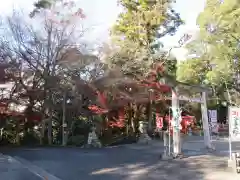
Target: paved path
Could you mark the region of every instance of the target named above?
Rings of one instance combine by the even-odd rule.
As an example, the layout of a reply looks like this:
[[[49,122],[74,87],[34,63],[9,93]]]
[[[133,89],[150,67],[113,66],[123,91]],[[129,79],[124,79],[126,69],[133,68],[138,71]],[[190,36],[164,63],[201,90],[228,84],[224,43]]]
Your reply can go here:
[[[201,140],[185,142],[183,148],[185,155],[189,155],[189,157],[181,160],[164,161],[159,159],[159,155],[162,150],[162,143],[153,143],[148,146],[136,144],[109,148],[97,149],[90,149],[86,150],[79,148],[28,148],[15,149],[11,151],[7,151],[8,154],[15,158],[27,167],[33,172],[49,180],[133,180],[181,180],[185,179],[192,180],[226,180],[227,178],[233,180],[240,180],[240,175],[233,174],[227,167],[227,157],[224,155],[215,155],[207,154],[200,149],[204,147]],[[215,143],[224,150],[227,146],[227,142],[222,144]]]
[[[39,180],[43,179],[41,178],[35,174],[31,172],[25,167],[23,167],[23,165],[10,157],[6,156],[0,154],[0,179],[3,180]]]

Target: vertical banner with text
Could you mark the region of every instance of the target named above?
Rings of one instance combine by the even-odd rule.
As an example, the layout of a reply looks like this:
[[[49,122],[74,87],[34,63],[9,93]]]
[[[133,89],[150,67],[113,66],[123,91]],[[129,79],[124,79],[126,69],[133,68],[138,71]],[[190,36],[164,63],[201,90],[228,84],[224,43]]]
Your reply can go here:
[[[218,133],[218,129],[217,116],[217,110],[208,110],[209,118],[209,124],[210,128],[209,126],[210,132]]]
[[[156,126],[158,129],[162,129],[163,127],[163,117],[161,117],[159,113],[156,113]]]
[[[236,107],[229,107],[229,133],[231,141],[240,141],[240,108]]]

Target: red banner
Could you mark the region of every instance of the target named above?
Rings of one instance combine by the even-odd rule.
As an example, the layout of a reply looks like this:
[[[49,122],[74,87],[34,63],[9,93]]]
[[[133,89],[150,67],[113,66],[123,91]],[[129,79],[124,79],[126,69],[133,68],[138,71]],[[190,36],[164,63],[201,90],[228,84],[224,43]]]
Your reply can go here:
[[[160,129],[163,127],[163,117],[161,117],[159,113],[156,113],[156,127]]]

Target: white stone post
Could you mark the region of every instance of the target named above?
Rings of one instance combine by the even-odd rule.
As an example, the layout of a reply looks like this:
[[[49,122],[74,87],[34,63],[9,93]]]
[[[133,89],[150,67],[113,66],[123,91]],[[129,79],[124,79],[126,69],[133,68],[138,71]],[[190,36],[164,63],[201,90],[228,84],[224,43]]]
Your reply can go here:
[[[172,89],[172,117],[173,133],[173,153],[174,155],[178,155],[181,154],[181,144],[180,127],[180,119],[179,115],[180,111],[179,106],[179,101],[177,91],[176,89]],[[181,117],[181,114],[180,115]]]
[[[91,132],[89,132],[88,139],[88,146],[92,146],[91,145],[94,147],[100,147],[98,148],[102,147],[102,145],[98,138],[96,134],[96,128],[94,127],[93,126]]]
[[[214,148],[212,146],[210,134],[209,127],[208,115],[207,106],[206,96],[206,92],[202,92],[202,98],[201,98],[202,100],[201,105],[202,121],[203,126],[204,138],[204,143],[206,148],[210,148],[210,149]]]
[[[148,124],[148,122],[146,122],[140,121],[139,124],[139,130],[141,134],[140,135],[139,141],[137,142],[142,143],[148,144],[148,142],[152,139],[148,136],[147,132]]]
[[[170,157],[170,153],[168,152],[170,152],[168,148],[169,148],[169,143],[168,145],[169,141],[170,136],[169,138],[168,133],[167,131],[166,131],[164,131],[163,134],[164,150],[164,151],[162,155],[162,159],[168,159]]]

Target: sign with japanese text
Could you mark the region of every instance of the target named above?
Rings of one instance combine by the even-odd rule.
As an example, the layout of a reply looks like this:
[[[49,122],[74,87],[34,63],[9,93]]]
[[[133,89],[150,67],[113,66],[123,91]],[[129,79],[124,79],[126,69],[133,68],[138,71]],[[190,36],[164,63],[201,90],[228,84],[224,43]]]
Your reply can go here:
[[[209,115],[209,119],[211,123],[217,123],[217,110],[208,110]]]
[[[233,141],[240,141],[240,108],[236,107],[229,107],[229,127],[230,139]]]
[[[160,129],[163,128],[163,117],[161,117],[159,113],[156,113],[156,127]]]
[[[209,128],[211,132],[217,133],[218,131],[217,115],[217,110],[208,110],[209,124]]]

